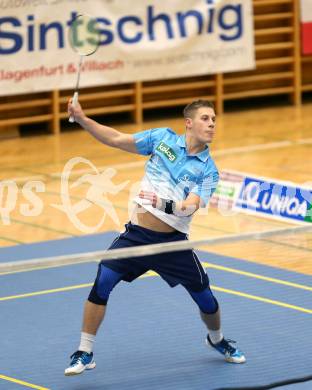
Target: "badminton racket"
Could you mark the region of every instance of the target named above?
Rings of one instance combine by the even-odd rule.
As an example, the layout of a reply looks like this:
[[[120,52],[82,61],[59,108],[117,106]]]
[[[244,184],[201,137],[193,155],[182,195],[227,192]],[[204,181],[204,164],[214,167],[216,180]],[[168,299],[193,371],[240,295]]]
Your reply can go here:
[[[77,76],[75,90],[73,95],[72,102],[73,106],[76,106],[78,102],[79,92],[80,77],[82,69],[83,60],[85,56],[89,56],[95,53],[99,46],[100,42],[100,33],[97,27],[97,19],[86,14],[80,14],[73,20],[70,26],[69,31],[69,41],[70,45],[75,52],[79,55],[79,59],[77,72]],[[75,122],[75,118],[71,115],[68,121],[72,123]]]

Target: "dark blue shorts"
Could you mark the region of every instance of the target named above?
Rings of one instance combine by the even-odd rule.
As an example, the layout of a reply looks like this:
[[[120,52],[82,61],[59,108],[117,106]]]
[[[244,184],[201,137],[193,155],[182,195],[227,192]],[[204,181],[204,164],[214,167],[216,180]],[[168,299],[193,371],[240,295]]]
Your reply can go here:
[[[134,257],[117,260],[101,261],[103,265],[123,275],[121,280],[130,282],[137,278],[149,270],[155,271],[172,287],[180,284],[189,289],[198,292],[206,289],[209,285],[209,279],[196,255],[193,250],[184,250],[184,251],[165,253],[138,257]],[[122,233],[114,240],[109,249],[125,248],[143,245],[164,243],[175,241],[184,241],[188,239],[186,234],[177,231],[170,233],[157,232],[131,223],[125,224],[126,230]]]

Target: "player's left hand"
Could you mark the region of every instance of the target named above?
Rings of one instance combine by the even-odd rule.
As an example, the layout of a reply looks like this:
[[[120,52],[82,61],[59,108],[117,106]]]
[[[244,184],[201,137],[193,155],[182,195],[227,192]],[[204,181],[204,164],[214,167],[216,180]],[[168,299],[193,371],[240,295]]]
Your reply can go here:
[[[139,197],[147,202],[145,203],[147,204],[151,204],[152,206],[152,207],[156,208],[159,201],[159,197],[153,192],[145,191],[141,190],[139,194]]]

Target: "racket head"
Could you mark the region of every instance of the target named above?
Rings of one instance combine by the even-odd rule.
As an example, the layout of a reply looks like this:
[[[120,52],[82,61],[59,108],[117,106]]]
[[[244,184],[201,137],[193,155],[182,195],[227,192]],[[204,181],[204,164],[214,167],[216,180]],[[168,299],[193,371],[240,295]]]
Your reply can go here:
[[[87,14],[80,14],[75,17],[70,25],[69,30],[69,43],[73,50],[81,56],[88,56],[96,52],[100,44],[100,31],[97,25],[98,24],[97,19]]]

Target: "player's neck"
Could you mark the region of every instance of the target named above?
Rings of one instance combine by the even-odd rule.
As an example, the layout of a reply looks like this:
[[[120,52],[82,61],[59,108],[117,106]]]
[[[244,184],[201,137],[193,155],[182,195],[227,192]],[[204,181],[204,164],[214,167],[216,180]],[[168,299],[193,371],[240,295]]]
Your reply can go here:
[[[199,142],[198,140],[193,137],[187,134],[185,138],[186,146],[188,154],[197,154],[203,151],[207,148],[207,145],[208,144]]]

